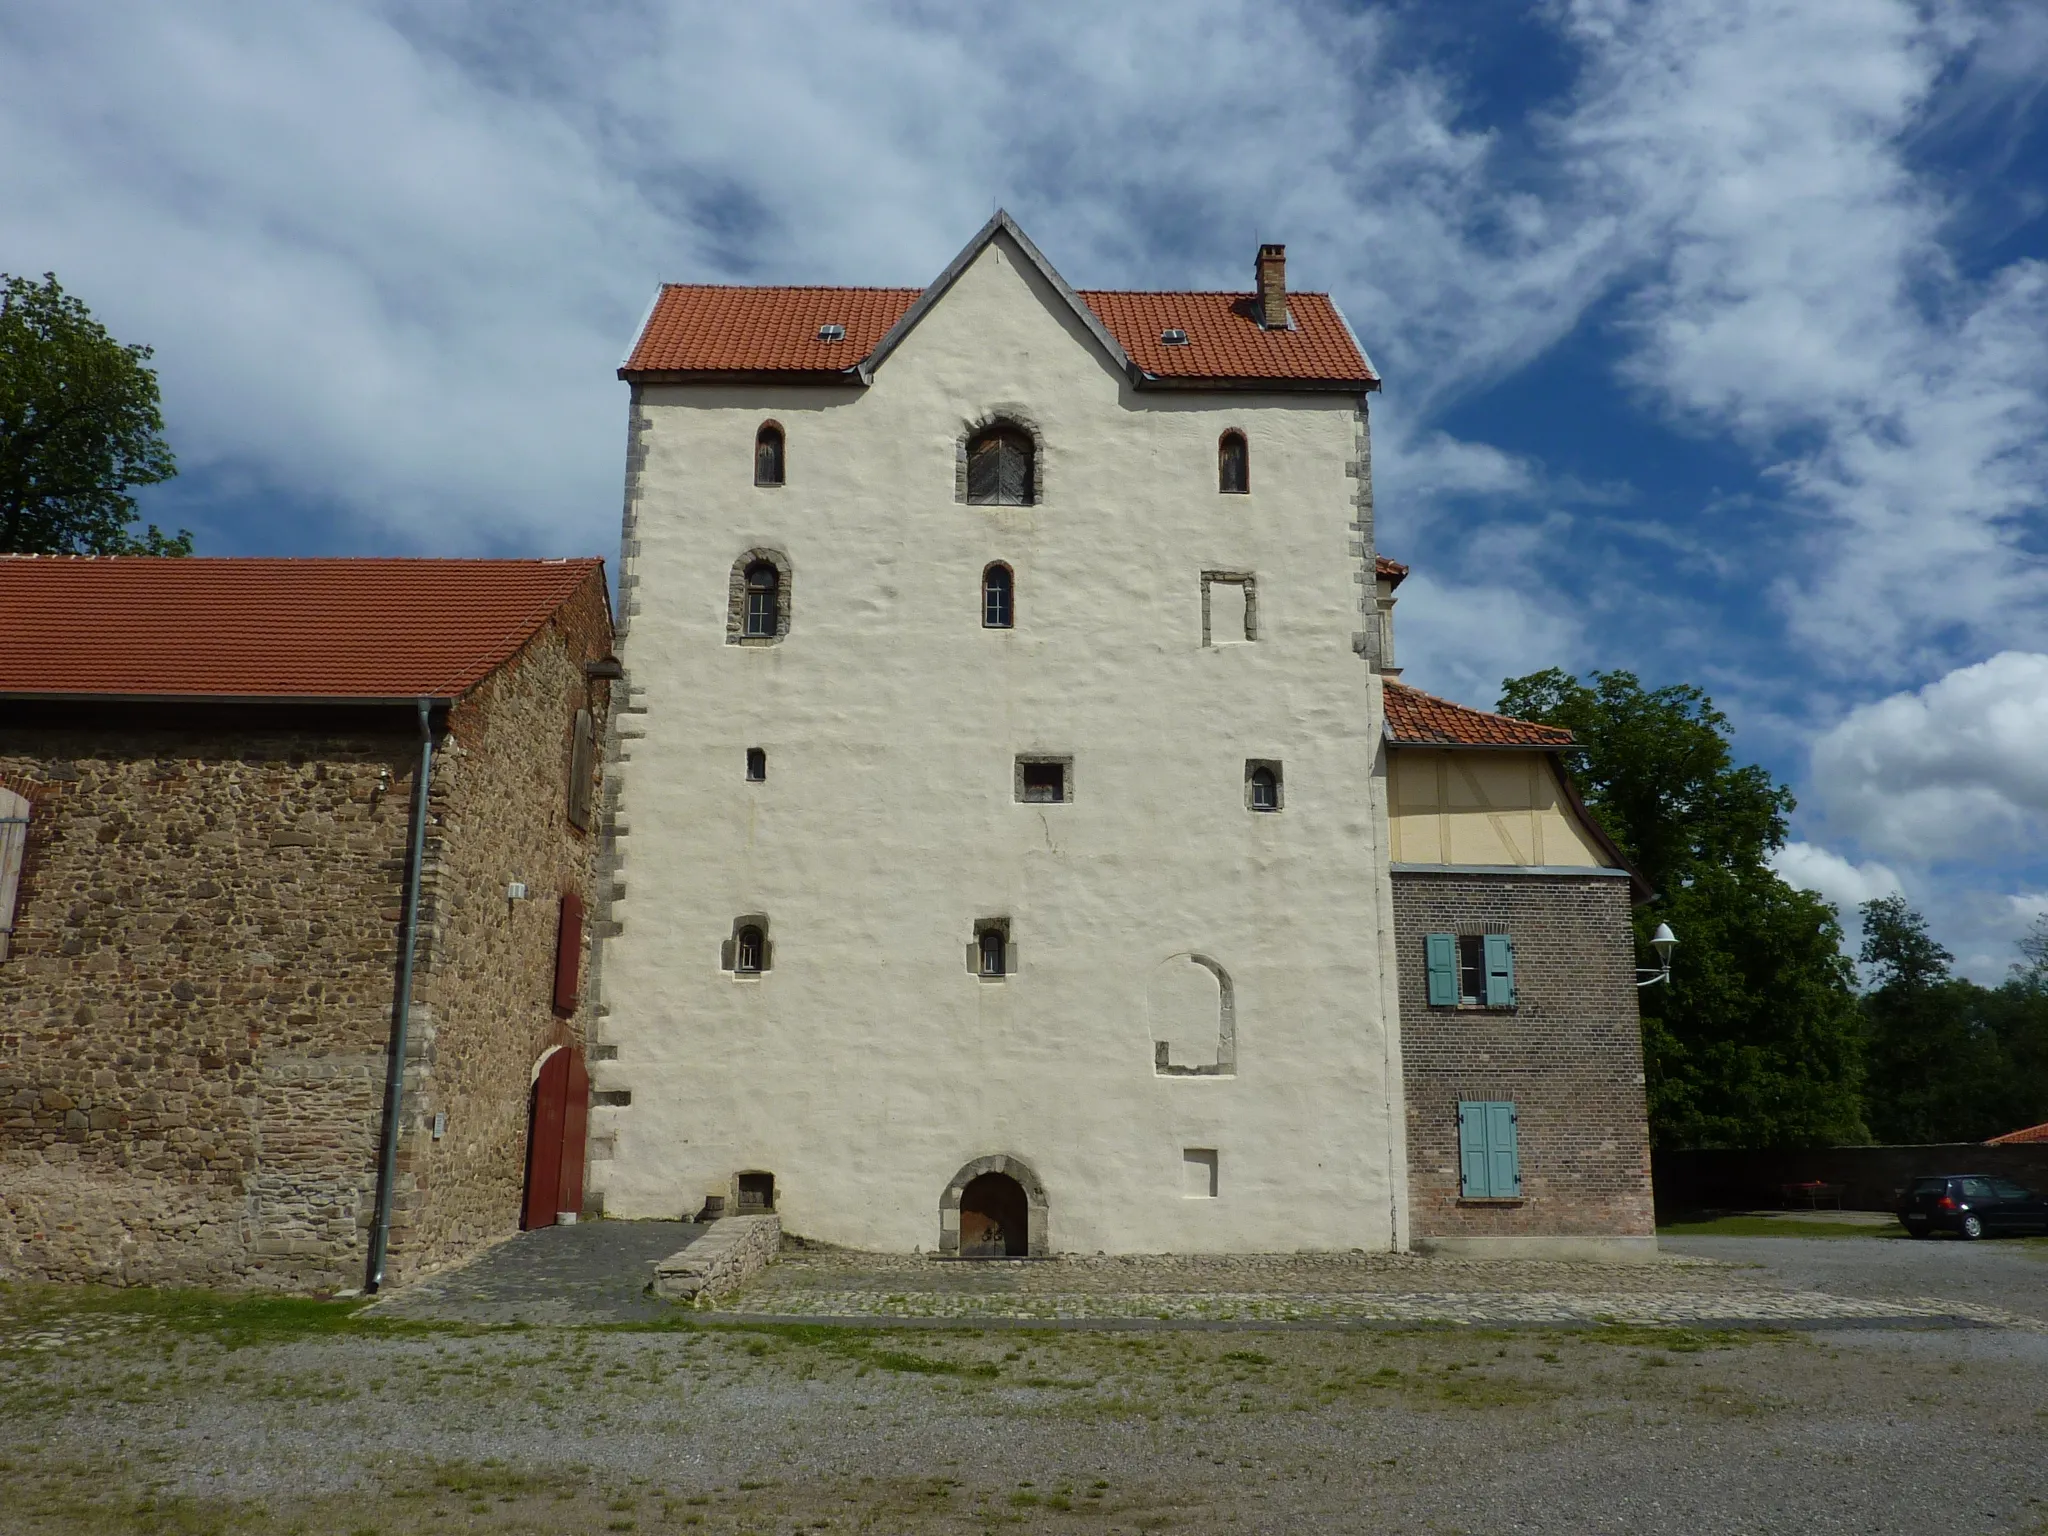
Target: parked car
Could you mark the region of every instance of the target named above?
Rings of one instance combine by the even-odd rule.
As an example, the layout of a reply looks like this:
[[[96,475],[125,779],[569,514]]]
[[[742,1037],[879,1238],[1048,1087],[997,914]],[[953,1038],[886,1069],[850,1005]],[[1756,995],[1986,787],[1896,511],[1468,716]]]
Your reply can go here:
[[[1902,1196],[1896,1213],[1909,1235],[1920,1239],[1945,1230],[1967,1239],[2022,1232],[2048,1232],[2048,1199],[2009,1179],[1988,1175],[1946,1175],[1918,1178]]]

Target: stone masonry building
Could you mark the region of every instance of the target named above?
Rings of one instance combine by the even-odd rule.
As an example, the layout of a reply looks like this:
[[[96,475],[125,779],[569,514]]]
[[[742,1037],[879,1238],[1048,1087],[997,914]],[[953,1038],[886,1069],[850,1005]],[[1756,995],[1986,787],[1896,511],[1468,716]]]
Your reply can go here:
[[[1075,291],[1000,212],[926,289],[665,286],[620,372],[631,388],[620,646],[630,684],[610,745],[620,788],[606,862],[592,1186],[608,1215],[775,1208],[794,1232],[859,1247],[956,1255],[1407,1248],[1412,1241],[1645,1240],[1649,1229],[1626,874],[1580,810],[1521,764],[1521,805],[1446,803],[1430,825],[1455,835],[1433,853],[1388,786],[1398,764],[1479,744],[1414,738],[1391,670],[1394,565],[1375,553],[1368,400],[1381,381],[1330,297],[1288,289],[1283,247],[1261,247],[1249,293]],[[1479,856],[1459,837],[1538,818],[1548,840]],[[1593,1122],[1563,1131],[1548,1107],[1602,1083]],[[1438,974],[1477,954],[1478,1001]],[[1520,752],[1552,773],[1558,742],[1546,735]]]
[[[0,1272],[17,1277],[349,1289],[366,1283],[387,1131],[392,1145],[386,1284],[453,1261],[516,1229],[537,1168],[541,1199],[528,1222],[576,1208],[583,1171],[584,908],[593,880],[610,684],[611,616],[600,561],[97,559],[7,557],[0,567]],[[401,1111],[388,1123],[385,1102],[409,908],[416,927]],[[416,906],[409,896],[413,833],[421,838]],[[423,748],[431,751],[427,796],[415,802]],[[538,1100],[544,1145],[528,1145]]]

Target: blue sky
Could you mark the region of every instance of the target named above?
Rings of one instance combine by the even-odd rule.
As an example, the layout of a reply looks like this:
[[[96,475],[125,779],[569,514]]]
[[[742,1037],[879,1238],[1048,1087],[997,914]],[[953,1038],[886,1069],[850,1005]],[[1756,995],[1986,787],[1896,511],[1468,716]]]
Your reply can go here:
[[[1374,410],[1382,549],[1416,566],[1398,615],[1409,681],[1486,706],[1504,676],[1551,664],[1702,683],[1738,724],[1738,752],[1768,765],[1802,800],[1784,870],[1843,904],[1902,888],[1976,976],[1995,979],[2048,896],[2048,73],[2048,6],[1891,0],[1549,0],[1545,3],[1301,3],[593,5],[544,11],[489,5],[0,4],[0,268],[58,275],[122,337],[154,344],[183,475],[145,503],[212,553],[613,553],[623,455],[624,390],[612,370],[660,279],[920,284],[1002,203],[1076,286],[1246,286],[1257,241],[1285,240],[1295,284],[1334,291],[1388,379]]]

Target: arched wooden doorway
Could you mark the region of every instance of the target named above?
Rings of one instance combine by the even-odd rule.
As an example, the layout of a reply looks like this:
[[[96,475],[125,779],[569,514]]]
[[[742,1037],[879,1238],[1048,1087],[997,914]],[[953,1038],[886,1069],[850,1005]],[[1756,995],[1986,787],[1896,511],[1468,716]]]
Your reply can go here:
[[[961,1193],[959,1255],[964,1258],[1026,1257],[1029,1252],[1028,1202],[1022,1185],[1006,1173],[988,1172],[973,1178]]]
[[[589,1092],[589,1081],[581,1051],[572,1047],[556,1049],[545,1058],[533,1084],[530,1108],[529,1141],[522,1228],[528,1230],[555,1224],[559,1213],[579,1213],[582,1203]]]

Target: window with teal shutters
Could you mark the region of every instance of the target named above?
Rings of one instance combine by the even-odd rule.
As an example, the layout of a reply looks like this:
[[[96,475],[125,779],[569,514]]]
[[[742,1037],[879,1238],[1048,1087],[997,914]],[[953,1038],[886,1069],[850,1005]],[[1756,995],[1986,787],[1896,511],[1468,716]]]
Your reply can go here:
[[[1456,936],[1446,933],[1426,934],[1427,1001],[1430,1006],[1458,1006],[1459,1000],[1458,958]]]
[[[1461,1101],[1459,1107],[1461,1197],[1471,1199],[1519,1198],[1521,1191],[1517,1137],[1517,1112],[1512,1101]]]
[[[1485,1002],[1487,1007],[1513,1007],[1515,1002],[1513,945],[1508,934],[1484,934]]]

